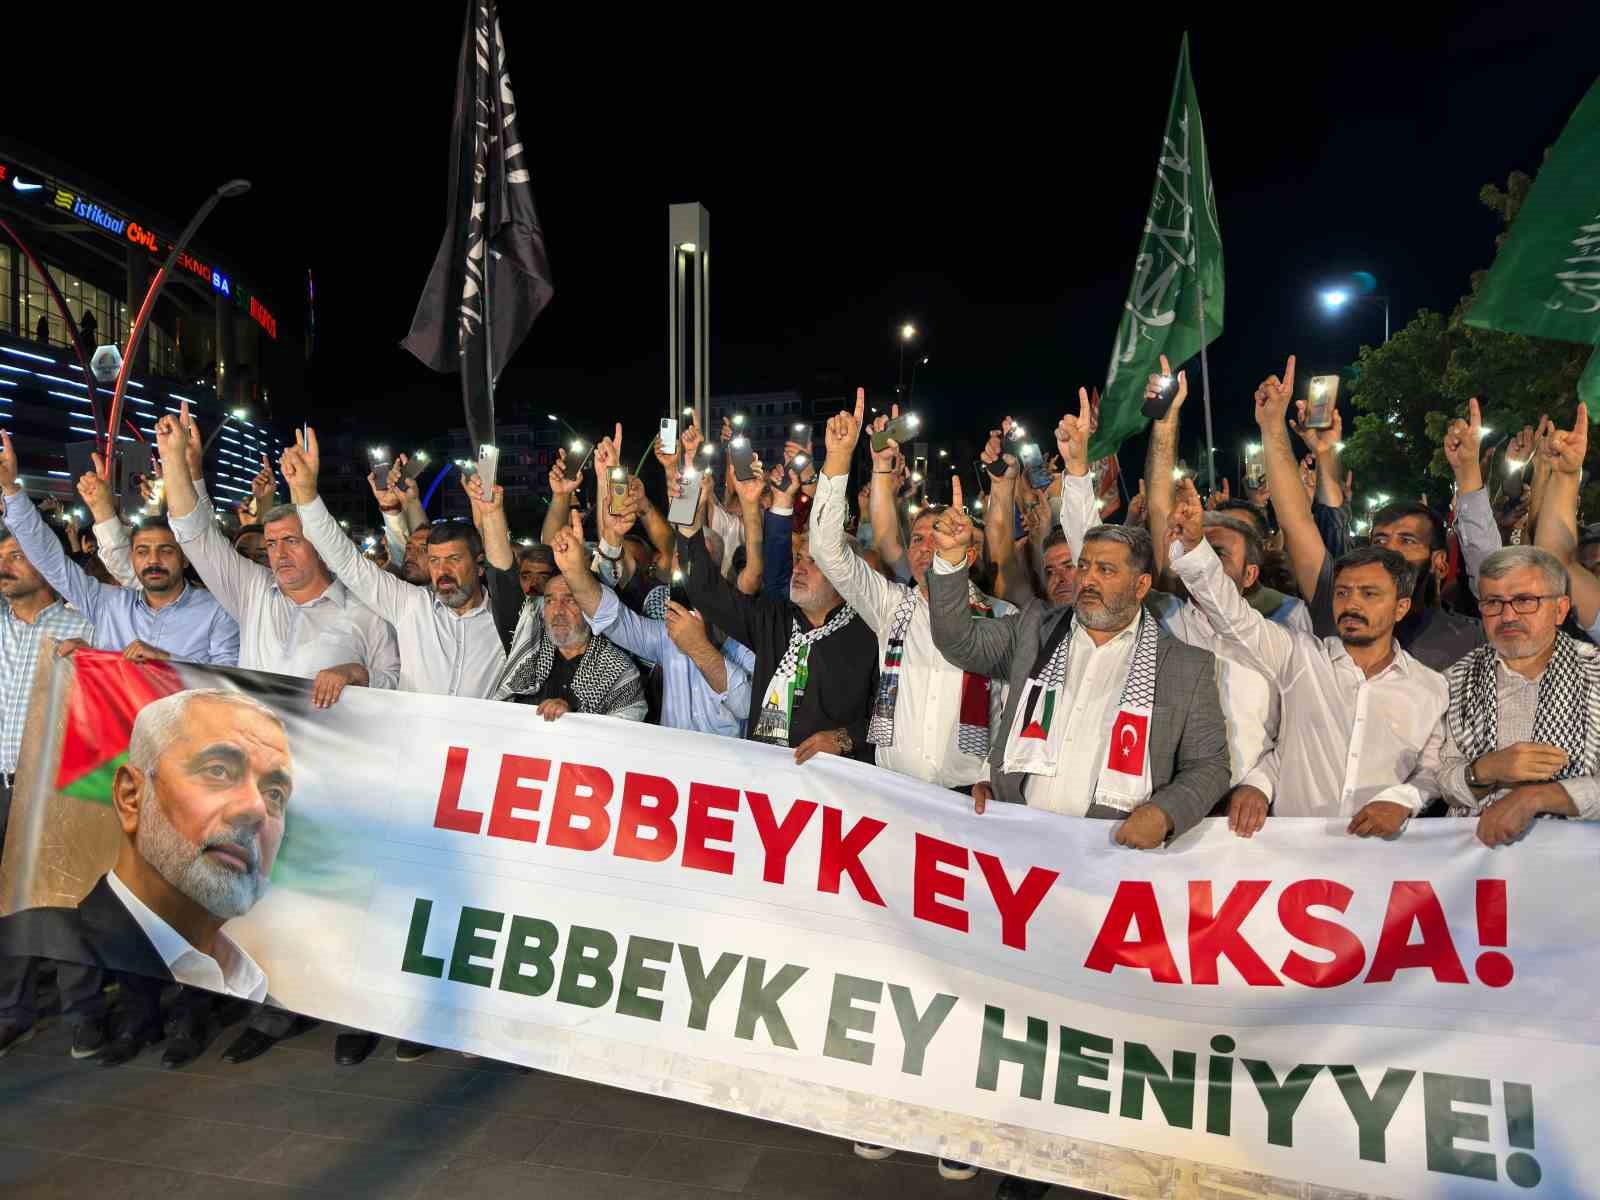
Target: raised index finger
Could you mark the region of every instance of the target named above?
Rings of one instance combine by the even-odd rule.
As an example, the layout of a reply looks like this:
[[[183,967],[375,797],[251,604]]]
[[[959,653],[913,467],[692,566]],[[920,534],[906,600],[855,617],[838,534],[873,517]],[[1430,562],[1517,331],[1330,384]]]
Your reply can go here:
[[[864,388],[857,388],[854,410],[854,421],[859,428],[864,418],[864,411],[865,397]]]
[[[963,495],[961,479],[959,475],[953,475],[951,482],[952,489],[951,496],[951,503],[952,507],[958,510],[963,510]]]
[[[1296,360],[1294,355],[1290,355],[1287,360],[1282,385],[1286,392],[1292,395],[1294,389]]]

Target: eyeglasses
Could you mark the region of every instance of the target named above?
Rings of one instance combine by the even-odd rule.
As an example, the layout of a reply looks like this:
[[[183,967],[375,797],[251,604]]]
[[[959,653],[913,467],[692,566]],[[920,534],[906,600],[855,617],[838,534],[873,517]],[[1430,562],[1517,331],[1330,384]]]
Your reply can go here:
[[[1559,598],[1551,595],[1519,595],[1507,598],[1499,598],[1479,599],[1478,606],[1480,613],[1485,616],[1499,616],[1508,604],[1516,613],[1527,614],[1535,612],[1543,601]]]

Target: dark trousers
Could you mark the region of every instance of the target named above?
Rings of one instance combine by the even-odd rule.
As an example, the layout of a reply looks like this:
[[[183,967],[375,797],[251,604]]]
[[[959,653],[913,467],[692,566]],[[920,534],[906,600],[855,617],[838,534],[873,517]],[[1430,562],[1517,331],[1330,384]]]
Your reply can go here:
[[[103,1019],[107,1003],[104,995],[105,973],[97,967],[73,963],[58,963],[56,972],[63,1018],[74,1028],[89,1021]],[[40,959],[28,957],[0,957],[0,1023],[32,1024],[38,1017],[38,979]],[[4,847],[11,806],[12,790],[10,777],[0,772],[0,847]]]

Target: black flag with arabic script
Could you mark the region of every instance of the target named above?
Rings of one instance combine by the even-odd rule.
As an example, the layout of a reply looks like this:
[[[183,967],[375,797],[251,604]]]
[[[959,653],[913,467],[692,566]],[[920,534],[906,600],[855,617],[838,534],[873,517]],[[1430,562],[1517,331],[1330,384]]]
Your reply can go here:
[[[472,445],[494,441],[493,383],[554,293],[516,115],[495,0],[470,0],[455,97],[447,227],[403,347],[432,369],[445,373],[461,371],[466,420]]]

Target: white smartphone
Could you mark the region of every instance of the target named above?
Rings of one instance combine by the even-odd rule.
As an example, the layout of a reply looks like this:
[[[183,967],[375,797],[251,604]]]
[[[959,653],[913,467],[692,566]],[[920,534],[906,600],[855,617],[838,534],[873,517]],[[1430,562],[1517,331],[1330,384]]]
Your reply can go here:
[[[701,472],[692,466],[685,469],[678,477],[681,489],[680,494],[671,501],[667,516],[670,525],[686,527],[693,523],[698,506],[701,488]]]
[[[495,483],[499,452],[497,447],[485,444],[479,446],[477,465],[477,473],[482,481],[483,493],[486,499],[492,494]]]
[[[660,422],[659,439],[659,448],[664,453],[671,454],[676,453],[678,424],[676,418],[662,418]]]

